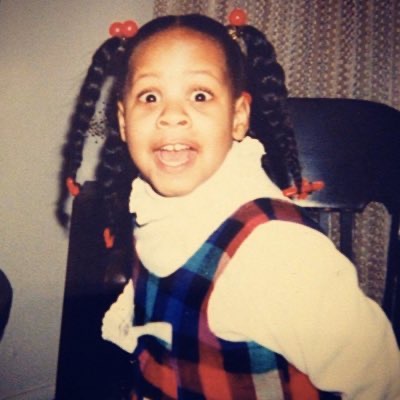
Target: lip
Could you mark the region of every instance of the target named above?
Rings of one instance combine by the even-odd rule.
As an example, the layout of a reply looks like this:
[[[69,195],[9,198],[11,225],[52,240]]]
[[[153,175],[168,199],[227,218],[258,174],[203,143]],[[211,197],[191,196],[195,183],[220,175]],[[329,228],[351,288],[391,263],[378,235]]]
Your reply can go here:
[[[173,143],[166,143],[162,145],[155,149],[154,153],[156,157],[157,162],[161,168],[169,172],[179,172],[192,164],[197,154],[197,150],[191,145],[184,142],[175,142]]]

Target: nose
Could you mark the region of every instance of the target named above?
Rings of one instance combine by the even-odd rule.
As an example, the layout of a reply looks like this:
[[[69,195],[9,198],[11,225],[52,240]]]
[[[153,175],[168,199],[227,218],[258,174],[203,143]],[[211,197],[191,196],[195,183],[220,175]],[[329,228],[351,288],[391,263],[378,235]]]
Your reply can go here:
[[[185,127],[189,125],[189,117],[186,112],[182,104],[180,104],[177,102],[170,102],[165,105],[161,112],[158,118],[157,125],[162,128],[169,127]]]

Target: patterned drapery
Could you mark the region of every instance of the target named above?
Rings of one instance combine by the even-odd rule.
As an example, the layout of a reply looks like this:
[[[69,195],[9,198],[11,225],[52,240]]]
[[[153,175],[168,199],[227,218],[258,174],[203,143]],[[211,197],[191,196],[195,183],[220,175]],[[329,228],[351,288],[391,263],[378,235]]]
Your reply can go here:
[[[155,16],[170,14],[199,13],[208,15],[226,24],[228,13],[235,7],[245,8],[251,24],[264,31],[275,47],[278,59],[286,71],[286,80],[290,95],[294,97],[323,97],[364,99],[376,101],[400,109],[400,0],[218,0],[189,1],[155,0]],[[384,284],[389,217],[383,206],[373,202],[356,219],[355,242],[355,261],[359,271],[360,285],[369,296],[381,303]],[[333,240],[337,242],[337,217],[332,218],[332,230]]]

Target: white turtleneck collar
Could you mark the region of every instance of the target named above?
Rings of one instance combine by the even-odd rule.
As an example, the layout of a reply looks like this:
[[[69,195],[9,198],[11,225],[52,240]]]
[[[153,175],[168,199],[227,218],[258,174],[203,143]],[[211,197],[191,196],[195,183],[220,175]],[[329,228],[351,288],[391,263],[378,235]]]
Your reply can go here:
[[[136,224],[134,231],[137,252],[141,260],[148,270],[160,277],[168,276],[181,266],[196,252],[209,236],[219,225],[242,205],[257,198],[264,197],[285,199],[280,190],[266,175],[261,166],[261,158],[264,152],[263,147],[257,140],[247,137],[241,142],[234,142],[224,161],[218,170],[207,180],[190,193],[180,197],[163,197],[156,193],[149,184],[140,178],[136,178],[133,182],[130,200],[130,211],[136,214]]]

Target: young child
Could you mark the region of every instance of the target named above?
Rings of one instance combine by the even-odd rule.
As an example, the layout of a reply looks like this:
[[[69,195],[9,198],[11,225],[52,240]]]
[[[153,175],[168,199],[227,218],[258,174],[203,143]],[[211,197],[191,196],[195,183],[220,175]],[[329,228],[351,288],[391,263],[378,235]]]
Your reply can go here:
[[[354,267],[319,230],[303,211],[282,195],[281,189],[293,181],[301,188],[301,175],[294,137],[285,110],[286,91],[282,69],[276,60],[273,48],[262,33],[248,25],[226,27],[204,15],[160,17],[143,26],[133,38],[109,39],[97,53],[83,87],[75,117],[77,132],[71,141],[71,166],[64,176],[74,177],[79,166],[83,133],[107,75],[115,76],[109,119],[109,131],[99,172],[109,212],[110,230],[118,237],[118,225],[124,220],[129,196],[129,208],[134,217],[135,256],[131,280],[103,318],[102,336],[132,354],[132,399],[308,399],[335,398],[365,400],[400,399],[400,362],[398,348],[389,322],[379,307],[359,290]]]

